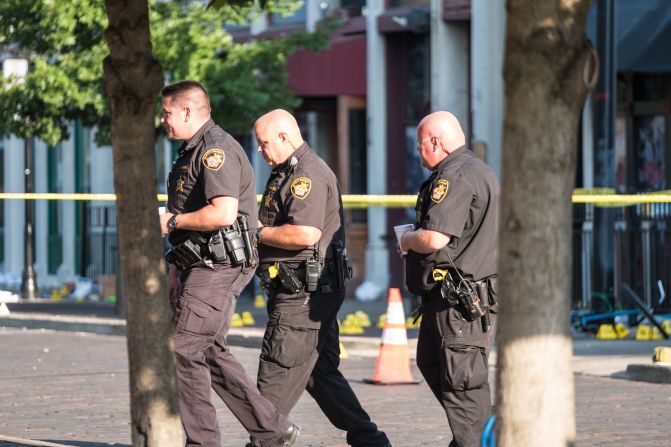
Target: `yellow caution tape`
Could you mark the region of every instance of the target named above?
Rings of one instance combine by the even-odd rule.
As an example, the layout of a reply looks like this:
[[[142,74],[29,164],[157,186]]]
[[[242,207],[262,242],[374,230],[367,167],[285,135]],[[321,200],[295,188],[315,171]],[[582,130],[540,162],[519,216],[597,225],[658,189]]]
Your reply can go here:
[[[588,194],[581,190],[577,190],[572,196],[572,203],[587,203],[600,204],[606,206],[624,206],[637,204],[658,203],[671,203],[671,192],[663,191],[641,194],[613,194],[611,189],[603,188],[601,189],[591,189]],[[345,208],[365,208],[372,207],[399,208],[414,207],[417,199],[416,195],[343,195],[342,197]],[[84,201],[117,201],[117,194],[49,193],[0,193],[0,200],[61,200]],[[157,194],[157,201],[167,202],[167,194]],[[256,199],[260,202],[262,196],[258,194]],[[598,191],[604,191],[603,195]]]

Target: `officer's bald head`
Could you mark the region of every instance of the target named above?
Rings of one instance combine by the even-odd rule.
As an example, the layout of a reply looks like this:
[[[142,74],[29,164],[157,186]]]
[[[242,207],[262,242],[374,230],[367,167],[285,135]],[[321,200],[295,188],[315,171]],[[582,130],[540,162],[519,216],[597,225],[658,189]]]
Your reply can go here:
[[[430,114],[421,120],[418,126],[418,135],[423,132],[425,136],[434,137],[438,137],[446,150],[450,152],[464,145],[465,143],[465,136],[459,122],[455,116],[449,112],[443,111],[439,111]]]
[[[431,114],[422,119],[417,128],[417,136],[418,150],[423,166],[433,169],[446,157],[452,152],[465,144],[465,136],[457,119],[451,113],[444,111],[439,111]]]
[[[164,98],[170,98],[173,102],[181,107],[187,107],[195,114],[209,117],[211,110],[208,94],[204,87],[198,82],[191,80],[185,80],[164,87],[161,92]]]
[[[272,166],[283,163],[303,142],[302,136],[297,122],[294,116],[285,110],[281,109],[276,109],[258,118],[255,124],[254,129],[259,146],[258,151],[262,153],[267,163]]]
[[[303,141],[299,126],[294,116],[286,110],[280,109],[276,109],[260,117],[255,124],[255,129],[259,129],[268,132],[274,136],[278,136],[280,133],[286,134],[288,141],[294,148],[294,149],[301,145]]]

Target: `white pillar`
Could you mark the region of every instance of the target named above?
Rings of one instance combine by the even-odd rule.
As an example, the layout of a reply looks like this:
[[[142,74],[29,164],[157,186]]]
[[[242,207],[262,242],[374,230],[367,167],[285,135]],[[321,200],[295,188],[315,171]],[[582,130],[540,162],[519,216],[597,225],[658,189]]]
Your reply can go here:
[[[267,29],[269,25],[268,14],[263,13],[256,17],[250,24],[250,35],[257,35],[263,32]]]
[[[306,30],[309,32],[315,32],[317,24],[321,17],[322,10],[320,4],[323,2],[315,1],[308,1],[305,3],[306,13]]]
[[[111,146],[97,147],[93,141],[91,141],[89,150],[90,156],[90,191],[94,194],[108,194],[114,192],[114,176],[112,150]],[[99,205],[108,202],[92,202]]]
[[[485,160],[500,177],[502,156],[502,138],[504,103],[503,78],[503,63],[505,36],[505,5],[503,1],[479,0],[473,0],[471,4],[472,28],[471,32],[472,40],[471,52],[472,68],[473,143],[484,143],[486,156]]]
[[[432,111],[445,110],[454,114],[460,122],[465,133],[469,135],[469,66],[470,62],[469,45],[469,24],[465,22],[445,22],[442,17],[443,11],[443,0],[431,0],[431,105]]]
[[[38,287],[43,287],[48,271],[48,237],[50,230],[49,226],[48,205],[48,201],[44,200],[39,200],[35,203],[34,226],[35,262],[34,268],[36,275]],[[43,141],[35,139],[34,152],[34,192],[38,193],[43,192],[48,192],[48,151],[53,149],[47,147]]]
[[[377,23],[378,15],[384,12],[385,0],[367,0],[367,7],[367,111],[368,133],[367,158],[368,162],[367,184],[368,194],[387,194],[386,151],[386,81],[385,58],[385,37],[378,32]],[[368,241],[366,249],[366,270],[364,284],[370,282],[382,292],[386,291],[389,281],[389,255],[386,242],[383,238],[387,231],[386,209],[377,207],[368,208]]]
[[[23,270],[24,248],[24,234],[25,216],[23,200],[5,200],[5,250],[4,254],[5,264],[5,272],[19,278]],[[6,192],[24,192],[24,171],[25,143],[24,139],[12,136],[5,140],[4,187]]]
[[[76,236],[75,232],[76,212],[75,201],[62,201],[60,217],[62,231],[63,259],[62,263],[58,270],[59,280],[62,281],[70,280],[74,277],[76,256],[75,255],[75,242]],[[70,131],[70,137],[61,143],[62,159],[62,165],[60,166],[62,173],[62,193],[75,193],[75,169],[74,124],[71,124]]]

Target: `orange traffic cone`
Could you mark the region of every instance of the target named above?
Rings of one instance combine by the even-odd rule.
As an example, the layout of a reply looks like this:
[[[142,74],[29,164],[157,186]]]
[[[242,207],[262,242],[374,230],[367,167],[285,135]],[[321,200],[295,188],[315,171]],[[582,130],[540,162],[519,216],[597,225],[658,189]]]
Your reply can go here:
[[[390,288],[388,295],[388,305],[379,354],[376,363],[374,378],[363,380],[368,383],[389,385],[394,384],[415,384],[420,382],[413,378],[410,368],[410,361],[406,328],[406,324],[400,290],[396,288]]]

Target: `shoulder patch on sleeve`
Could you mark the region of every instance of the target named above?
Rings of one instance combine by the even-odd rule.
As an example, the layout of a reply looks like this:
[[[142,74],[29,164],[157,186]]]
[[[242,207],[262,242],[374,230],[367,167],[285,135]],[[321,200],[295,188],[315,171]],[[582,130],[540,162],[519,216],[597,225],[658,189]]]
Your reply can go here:
[[[225,159],[225,155],[223,149],[209,149],[203,154],[202,159],[203,165],[208,169],[213,171],[217,171],[224,165]]]
[[[436,203],[440,203],[446,195],[448,191],[449,186],[449,182],[443,179],[439,179],[434,182],[432,189],[431,196],[431,200]]]
[[[292,195],[298,199],[302,200],[306,198],[309,194],[311,190],[311,180],[306,177],[300,177],[296,179],[291,183],[290,191]]]

